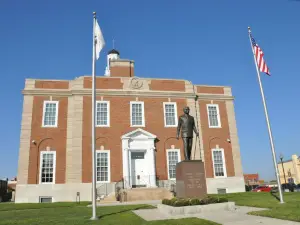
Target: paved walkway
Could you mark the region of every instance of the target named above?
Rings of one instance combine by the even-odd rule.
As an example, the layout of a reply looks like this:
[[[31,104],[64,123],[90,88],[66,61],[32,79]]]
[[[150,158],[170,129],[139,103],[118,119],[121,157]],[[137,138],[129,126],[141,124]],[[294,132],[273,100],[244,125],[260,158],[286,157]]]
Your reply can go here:
[[[150,205],[157,206],[157,204],[161,204],[161,200],[145,200],[143,201],[136,201],[128,202],[124,202],[120,203],[122,202],[105,203],[97,203],[97,207],[108,206],[112,206],[129,205],[136,205],[145,204]],[[93,205],[88,205],[88,207],[90,207]]]
[[[188,215],[174,216],[166,214],[161,213],[158,209],[144,209],[132,211],[137,215],[141,217],[147,221],[158,220],[177,219],[194,217],[208,220],[213,221],[220,224],[227,225],[300,225],[300,223],[296,222],[264,217],[249,215],[247,215],[248,212],[265,210],[267,209],[260,208],[241,206],[236,206],[236,211],[226,211],[226,210],[215,212],[207,212],[198,214]],[[117,202],[113,203],[109,203],[97,204],[97,207],[108,206],[131,205],[145,204],[150,205],[156,206],[157,204],[161,204],[161,200],[148,200],[146,201],[141,201],[125,202],[121,203]]]
[[[300,223],[296,222],[289,221],[276,219],[265,217],[255,216],[245,214],[251,211],[258,211],[266,209],[240,206],[236,206],[236,211],[226,211],[226,210],[215,212],[207,212],[198,214],[188,215],[177,216],[173,216],[166,214],[161,213],[158,209],[145,209],[132,211],[137,215],[148,221],[155,220],[178,219],[183,218],[194,217],[208,220],[213,221],[220,224],[227,225],[300,225]]]

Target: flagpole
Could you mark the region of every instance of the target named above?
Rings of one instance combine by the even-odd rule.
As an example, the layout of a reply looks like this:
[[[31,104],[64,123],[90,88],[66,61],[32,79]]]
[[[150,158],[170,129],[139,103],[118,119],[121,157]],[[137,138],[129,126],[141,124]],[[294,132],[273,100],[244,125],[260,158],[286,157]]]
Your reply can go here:
[[[96,182],[95,163],[96,156],[95,145],[95,106],[96,92],[95,83],[96,85],[95,78],[95,47],[96,41],[95,34],[96,14],[96,12],[93,12],[93,48],[92,67],[92,141],[91,145],[92,147],[92,215],[91,220],[97,220],[98,218],[96,215]]]
[[[280,180],[279,177],[278,169],[276,161],[276,157],[275,148],[274,146],[272,132],[269,120],[268,112],[264,94],[263,88],[261,80],[260,74],[256,60],[254,50],[252,45],[251,36],[250,38],[251,30],[249,26],[248,29],[248,33],[251,47],[254,58],[258,79],[259,84],[262,98],[264,109],[266,119],[268,130],[270,143],[272,152],[273,160],[276,176],[278,187],[279,194],[280,198],[280,203],[284,203],[283,198]]]

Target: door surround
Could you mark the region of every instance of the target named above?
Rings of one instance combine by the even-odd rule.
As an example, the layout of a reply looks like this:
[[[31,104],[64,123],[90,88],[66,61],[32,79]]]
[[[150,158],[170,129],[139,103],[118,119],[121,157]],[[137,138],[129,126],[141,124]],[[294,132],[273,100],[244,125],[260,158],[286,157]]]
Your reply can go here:
[[[131,153],[134,152],[141,152],[141,151],[145,152],[144,158],[145,166],[144,165],[145,172],[144,176],[147,177],[147,182],[145,182],[146,187],[157,187],[156,182],[155,159],[155,146],[154,142],[156,138],[156,136],[140,128],[137,129],[126,134],[121,137],[122,141],[122,148],[123,168],[123,172],[124,188],[133,188],[132,181],[132,176]]]

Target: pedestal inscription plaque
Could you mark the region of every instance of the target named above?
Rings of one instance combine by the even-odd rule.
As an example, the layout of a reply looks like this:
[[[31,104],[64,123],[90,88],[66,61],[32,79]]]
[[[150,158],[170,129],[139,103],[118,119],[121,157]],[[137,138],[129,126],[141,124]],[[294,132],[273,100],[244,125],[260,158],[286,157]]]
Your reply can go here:
[[[187,161],[183,161],[177,164],[176,169],[176,196],[180,198],[204,198],[207,194],[206,179],[205,177],[204,164],[202,161],[198,160],[189,160]]]

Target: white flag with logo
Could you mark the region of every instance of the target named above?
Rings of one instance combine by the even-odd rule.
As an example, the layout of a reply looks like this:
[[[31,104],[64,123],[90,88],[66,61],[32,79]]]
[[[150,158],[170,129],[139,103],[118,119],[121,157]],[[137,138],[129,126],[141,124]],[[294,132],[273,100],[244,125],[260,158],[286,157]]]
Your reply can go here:
[[[95,47],[96,55],[96,59],[98,60],[100,56],[100,52],[103,48],[105,46],[105,42],[103,37],[102,32],[98,23],[96,19],[95,30],[95,35],[94,33],[96,43]]]

